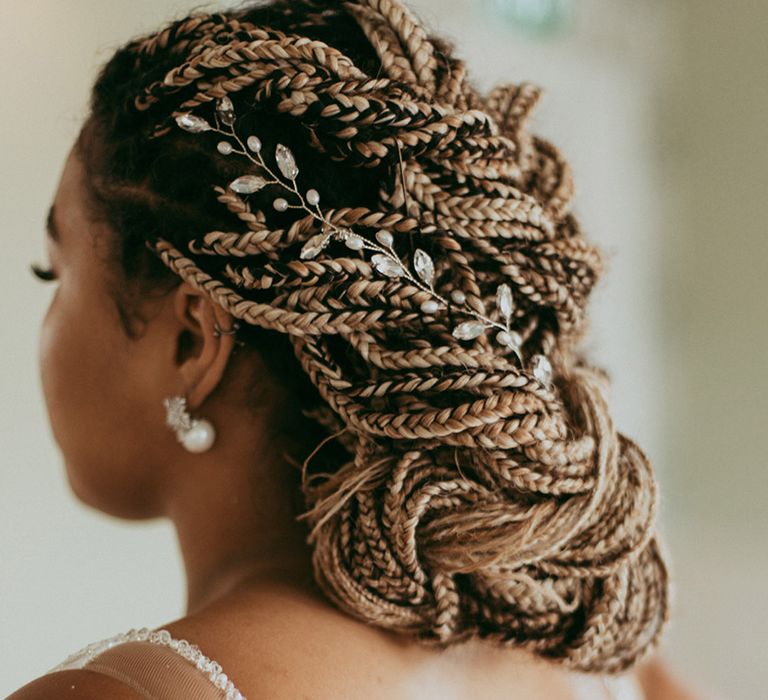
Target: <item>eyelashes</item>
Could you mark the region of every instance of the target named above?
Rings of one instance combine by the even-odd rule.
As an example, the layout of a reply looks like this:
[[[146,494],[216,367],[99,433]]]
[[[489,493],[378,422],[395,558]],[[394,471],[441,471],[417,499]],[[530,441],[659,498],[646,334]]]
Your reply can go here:
[[[30,264],[30,269],[34,276],[43,281],[49,282],[57,279],[56,275],[51,268],[43,268],[35,263]]]

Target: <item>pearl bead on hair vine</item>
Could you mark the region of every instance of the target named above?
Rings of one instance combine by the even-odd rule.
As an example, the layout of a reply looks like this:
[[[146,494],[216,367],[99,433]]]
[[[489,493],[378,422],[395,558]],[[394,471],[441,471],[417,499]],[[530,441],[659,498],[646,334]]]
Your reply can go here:
[[[316,259],[334,240],[354,251],[372,251],[370,262],[374,270],[385,277],[403,279],[431,296],[419,306],[426,321],[450,307],[470,317],[453,328],[452,336],[460,341],[473,340],[489,329],[496,330],[495,339],[502,346],[512,351],[524,368],[521,351],[522,337],[511,326],[514,304],[511,288],[506,282],[498,285],[495,298],[497,318],[492,318],[471,308],[462,290],[453,289],[447,297],[434,289],[435,265],[431,256],[421,248],[416,249],[412,257],[412,269],[395,253],[393,233],[383,229],[376,231],[375,242],[347,227],[338,226],[327,217],[319,207],[320,197],[319,191],[311,187],[303,195],[296,182],[299,171],[292,151],[279,142],[275,150],[275,160],[279,174],[263,159],[261,140],[255,135],[249,135],[244,143],[234,129],[235,119],[234,105],[228,96],[216,100],[215,127],[205,119],[189,112],[178,115],[175,120],[179,127],[191,133],[214,132],[235,140],[221,140],[216,149],[223,155],[244,155],[265,174],[246,173],[229,183],[229,189],[240,195],[253,194],[268,185],[278,185],[287,191],[294,203],[283,197],[273,199],[273,207],[281,213],[293,208],[304,210],[318,222],[321,230],[305,241],[299,255],[302,260]],[[550,389],[552,367],[546,355],[536,354],[530,359],[533,377]]]

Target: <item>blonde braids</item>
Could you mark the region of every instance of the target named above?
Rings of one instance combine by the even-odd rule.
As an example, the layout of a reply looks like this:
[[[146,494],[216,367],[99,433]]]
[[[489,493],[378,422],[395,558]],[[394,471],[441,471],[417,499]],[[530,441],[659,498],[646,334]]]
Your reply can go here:
[[[294,150],[338,166],[327,173],[372,172],[377,179],[375,201],[353,202],[334,184],[326,213],[336,225],[354,227],[361,235],[386,228],[404,255],[416,245],[428,250],[436,263],[435,287],[445,294],[461,290],[471,308],[484,313],[502,280],[515,294],[513,326],[521,335],[524,357],[545,353],[553,365],[553,386],[545,385],[484,335],[468,343],[453,338],[451,311],[426,318],[420,309],[428,294],[405,279],[383,279],[368,260],[342,248],[308,261],[297,253],[318,228],[311,216],[281,218],[271,211],[266,195],[246,199],[214,182],[217,201],[231,218],[190,240],[157,234],[146,241],[168,268],[246,323],[286,334],[301,367],[324,402],[306,410],[351,453],[333,473],[302,480],[316,581],[331,601],[356,618],[443,646],[476,636],[523,647],[582,671],[617,672],[628,668],[656,644],[667,615],[667,577],[653,532],[657,491],[648,459],[635,443],[615,429],[604,397],[606,377],[575,350],[585,331],[585,311],[590,292],[603,272],[602,255],[583,236],[570,207],[574,192],[571,171],[555,146],[525,129],[542,90],[528,83],[498,87],[483,99],[468,86],[465,67],[439,38],[430,37],[412,14],[395,0],[303,1],[271,5],[275,26],[265,26],[259,9],[190,17],[128,46],[137,67],[161,61],[134,98],[131,109],[153,144],[170,138],[184,148],[203,137],[176,134],[175,117],[191,110],[207,111],[223,96],[251,107],[255,116],[243,115],[258,135],[284,124]],[[377,57],[381,72],[318,37],[342,24],[359,38],[342,39]],[[299,181],[322,186],[303,165]]]

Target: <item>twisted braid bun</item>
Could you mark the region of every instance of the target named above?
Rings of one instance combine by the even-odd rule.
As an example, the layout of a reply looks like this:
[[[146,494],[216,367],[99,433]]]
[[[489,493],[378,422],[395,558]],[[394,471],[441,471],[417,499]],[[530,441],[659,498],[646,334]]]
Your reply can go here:
[[[469,86],[464,65],[396,0],[300,1],[185,18],[125,46],[105,67],[94,88],[88,157],[98,198],[124,235],[123,265],[140,238],[169,271],[205,293],[252,328],[283,333],[321,400],[307,410],[347,454],[333,473],[302,480],[316,580],[334,604],[363,621],[411,635],[426,644],[447,645],[475,636],[518,645],[582,671],[618,672],[631,666],[656,643],[667,615],[667,577],[654,534],[656,486],[644,451],[614,427],[604,395],[607,376],[578,353],[589,294],[603,271],[602,255],[583,236],[570,208],[573,191],[571,172],[555,146],[525,129],[542,91],[530,83],[500,86],[483,98]],[[547,355],[553,368],[552,385],[544,385],[509,351],[482,335],[469,341],[454,338],[451,310],[425,315],[420,309],[428,294],[404,278],[382,278],[362,254],[334,245],[315,260],[301,260],[299,250],[318,229],[313,217],[272,211],[270,186],[246,199],[222,185],[244,169],[218,153],[210,136],[180,133],[173,120],[185,112],[207,113],[226,95],[237,107],[240,127],[263,138],[265,154],[281,141],[296,153],[306,185],[320,187],[330,220],[368,237],[385,227],[404,258],[419,246],[435,260],[435,290],[447,296],[458,289],[471,309],[484,314],[502,281],[511,285],[515,300],[512,325],[522,338],[522,356]],[[161,276],[146,259],[133,272]]]

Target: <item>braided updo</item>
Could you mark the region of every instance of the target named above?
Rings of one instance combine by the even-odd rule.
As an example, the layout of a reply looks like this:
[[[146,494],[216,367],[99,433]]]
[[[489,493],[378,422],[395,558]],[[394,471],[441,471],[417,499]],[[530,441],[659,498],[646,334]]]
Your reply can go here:
[[[617,672],[629,668],[656,643],[667,615],[667,576],[654,535],[656,488],[648,458],[634,442],[615,430],[604,395],[608,377],[579,354],[588,296],[604,269],[600,252],[586,240],[569,208],[573,192],[570,169],[553,145],[524,128],[542,92],[530,83],[504,85],[481,97],[468,82],[464,66],[443,39],[429,35],[409,11],[395,0],[280,0],[227,12],[191,15],[121,47],[103,68],[92,90],[91,111],[78,140],[93,200],[119,235],[119,259],[126,277],[149,284],[185,280],[244,322],[242,335],[257,352],[269,353],[264,334],[273,334],[297,359],[284,373],[312,385],[304,408],[343,455],[333,470],[302,478],[316,582],[337,606],[364,621],[413,636],[426,644],[446,645],[476,636],[523,647],[582,671]],[[334,242],[315,259],[301,259],[301,248],[319,229],[313,217],[273,209],[274,185],[244,197],[225,185],[253,165],[217,151],[217,136],[181,131],[174,119],[185,112],[212,116],[216,101],[226,96],[236,105],[240,133],[260,135],[265,154],[286,143],[301,167],[302,187],[317,187],[329,218],[371,240],[380,228],[392,232],[394,248],[405,261],[420,247],[435,261],[434,289],[447,298],[455,291],[478,313],[490,314],[498,286],[507,282],[515,298],[511,328],[520,335],[522,358],[545,355],[552,367],[551,383],[541,381],[514,352],[487,335],[455,338],[455,307],[424,313],[425,291],[404,278],[382,276],[361,253]]]

